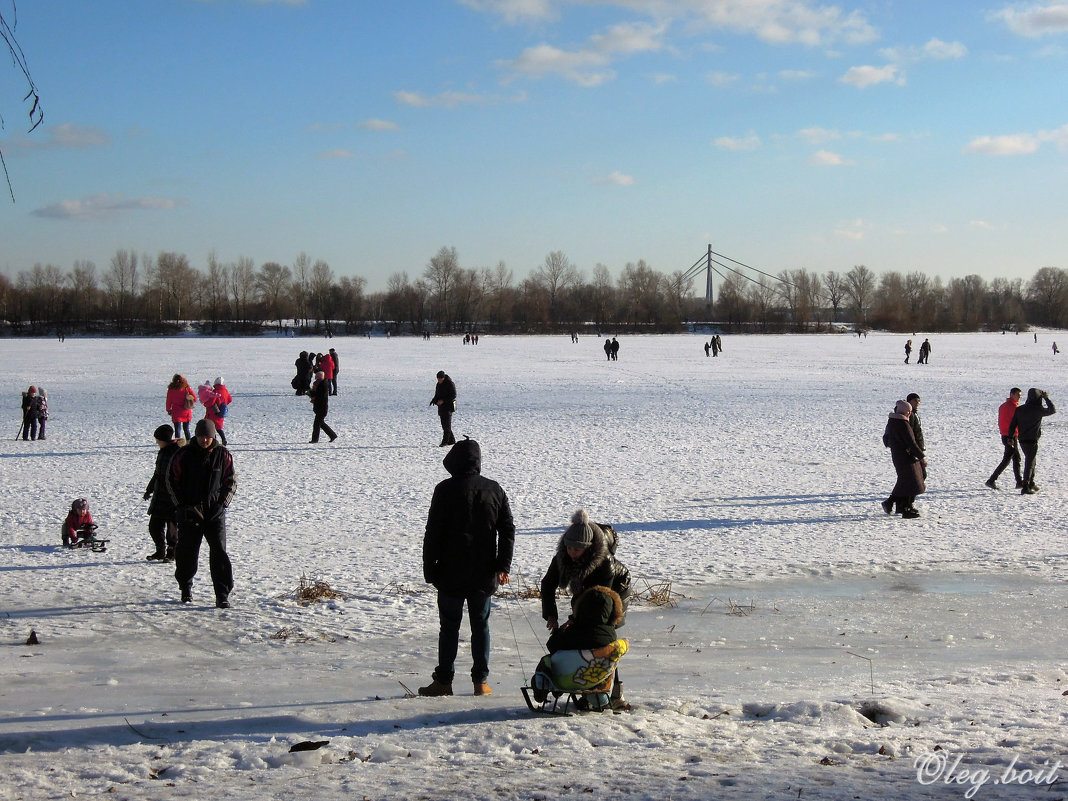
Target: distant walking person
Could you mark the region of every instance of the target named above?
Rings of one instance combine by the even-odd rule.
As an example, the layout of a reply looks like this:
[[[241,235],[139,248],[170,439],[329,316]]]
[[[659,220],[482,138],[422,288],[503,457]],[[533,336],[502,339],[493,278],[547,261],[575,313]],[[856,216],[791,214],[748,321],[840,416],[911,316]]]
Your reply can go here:
[[[1022,494],[1033,494],[1040,491],[1034,480],[1036,467],[1038,444],[1041,434],[1042,418],[1054,414],[1056,410],[1046,391],[1032,387],[1028,390],[1026,402],[1017,408],[1009,425],[1009,436],[1017,437],[1024,457]]]
[[[610,339],[606,338],[603,348],[607,360],[610,361],[612,360],[612,347]]]
[[[333,362],[333,375],[330,380],[331,388],[331,395],[336,396],[337,394],[337,378],[340,366],[339,357],[335,349],[331,347],[328,352]]]
[[[718,357],[720,349],[719,339],[718,335],[713,335],[710,344],[713,357]]]
[[[465,439],[450,449],[442,463],[451,477],[438,483],[434,490],[425,531],[422,555],[424,579],[436,588],[439,614],[438,659],[430,684],[417,690],[420,696],[448,696],[453,694],[452,686],[464,605],[466,602],[470,624],[473,665],[471,671],[474,695],[490,695],[492,691],[488,683],[490,647],[489,619],[492,596],[499,585],[509,583],[514,546],[515,526],[507,495],[498,483],[481,475],[481,452],[477,441]]]
[[[890,414],[883,436],[883,444],[889,448],[897,476],[897,481],[889,497],[880,504],[887,514],[892,514],[895,510],[905,518],[915,518],[920,516],[914,505],[915,497],[926,490],[923,478],[924,455],[917,442],[909,422],[913,407],[907,401],[899,400]]]
[[[925,338],[919,349],[918,363],[923,364],[928,364],[929,357],[931,350],[931,345],[928,338]]]
[[[998,424],[1004,451],[1002,460],[985,483],[990,489],[998,489],[996,480],[1011,462],[1016,481],[1016,489],[1024,489],[1024,484],[1021,473],[1021,456],[1016,437],[1010,435],[1011,425],[1022,394],[1022,389],[1013,386],[1008,397],[998,410]]]
[[[167,477],[167,490],[175,507],[179,534],[175,552],[175,578],[180,588],[182,604],[191,602],[193,580],[197,572],[200,547],[204,539],[209,547],[209,566],[217,608],[228,608],[233,584],[233,570],[226,548],[226,512],[235,492],[236,478],[231,454],[225,447],[217,443],[214,423],[208,419],[197,421],[193,443],[180,449],[173,459]]]
[[[910,357],[912,350],[912,340],[908,339],[905,344],[904,348],[905,356],[904,363],[907,364],[909,363]]]
[[[315,380],[311,392],[311,401],[314,413],[313,429],[310,444],[318,443],[320,438],[320,431],[326,431],[330,442],[336,441],[337,435],[334,431],[325,421],[328,412],[330,383],[325,377],[324,371],[319,370],[315,375]]]
[[[454,382],[443,370],[436,373],[437,383],[434,395],[430,402],[431,407],[436,405],[443,433],[443,437],[439,447],[449,446],[457,444],[452,429],[452,416],[456,408],[457,391]]]
[[[612,337],[611,344],[611,357],[613,361],[618,360],[618,354],[620,345],[615,337]]]
[[[705,342],[703,348],[704,346],[704,351],[707,358],[710,354],[710,350],[711,346],[709,342]]]
[[[1054,341],[1052,344],[1052,350],[1054,355],[1060,354],[1059,353],[1059,349],[1057,343]]]

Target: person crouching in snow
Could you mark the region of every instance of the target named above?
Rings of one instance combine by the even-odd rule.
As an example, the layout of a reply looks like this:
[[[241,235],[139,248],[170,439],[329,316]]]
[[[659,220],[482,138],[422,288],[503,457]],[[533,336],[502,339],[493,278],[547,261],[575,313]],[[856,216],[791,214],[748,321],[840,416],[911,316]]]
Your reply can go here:
[[[611,527],[603,527],[591,522],[585,509],[579,509],[572,515],[571,524],[561,537],[555,554],[541,582],[542,617],[546,622],[546,627],[554,633],[561,629],[556,602],[556,590],[563,585],[572,595],[572,612],[568,624],[573,625],[577,600],[589,589],[596,586],[607,587],[619,596],[623,613],[614,625],[617,629],[624,624],[626,607],[630,594],[631,581],[628,568],[614,557],[616,539]],[[617,680],[613,687],[611,705],[613,709],[630,709],[624,697],[617,670]]]
[[[87,500],[82,497],[72,502],[71,508],[64,521],[61,534],[63,546],[74,547],[82,538],[91,538],[92,532],[96,527],[88,508]]]

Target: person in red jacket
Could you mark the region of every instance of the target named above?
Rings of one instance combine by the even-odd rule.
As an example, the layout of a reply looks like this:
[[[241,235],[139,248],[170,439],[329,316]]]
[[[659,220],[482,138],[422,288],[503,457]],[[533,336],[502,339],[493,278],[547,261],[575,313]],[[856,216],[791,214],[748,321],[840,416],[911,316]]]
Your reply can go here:
[[[1016,490],[1024,487],[1021,471],[1021,456],[1017,440],[1010,430],[1011,424],[1022,395],[1022,389],[1013,386],[1006,401],[999,407],[998,414],[999,429],[1004,448],[1003,459],[984,484],[992,489],[998,489],[996,480],[1011,462],[1016,481]]]
[[[331,352],[323,354],[319,364],[319,368],[324,374],[324,380],[332,391],[334,387],[335,370],[336,366]],[[330,394],[336,394],[335,390]]]
[[[70,511],[64,521],[61,533],[63,545],[71,547],[77,545],[82,538],[90,538],[92,532],[96,527],[89,511],[86,499],[80,498],[72,502]]]
[[[223,430],[224,420],[228,413],[228,407],[233,401],[232,396],[226,387],[222,376],[218,376],[210,384],[207,380],[198,389],[199,400],[205,407],[205,418],[213,422],[218,438],[224,447],[228,443]],[[222,404],[226,405],[225,412]]]
[[[167,412],[170,416],[174,429],[174,435],[176,439],[181,437],[183,433],[186,440],[191,439],[190,428],[190,423],[192,419],[192,412],[197,399],[190,387],[188,382],[181,374],[174,374],[168,388],[165,407]]]

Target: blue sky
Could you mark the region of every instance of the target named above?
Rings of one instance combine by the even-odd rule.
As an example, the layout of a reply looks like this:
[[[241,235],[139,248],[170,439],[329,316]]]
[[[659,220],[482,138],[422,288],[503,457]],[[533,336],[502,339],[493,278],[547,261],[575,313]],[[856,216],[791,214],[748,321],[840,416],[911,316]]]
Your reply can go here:
[[[441,246],[454,246],[467,269],[505,264],[522,280],[552,251],[562,250],[587,277],[598,262],[617,275],[627,262],[642,259],[665,274],[691,266],[707,247],[765,270],[922,270],[934,276],[1030,277],[1040,266],[1068,266],[1068,3],[953,0],[834,2],[795,0],[20,0],[16,31],[44,104],[44,125],[27,135],[20,74],[3,66],[0,142],[17,198],[0,200],[0,269],[12,277],[40,262],[69,269],[77,258],[93,261],[102,273],[117,249],[183,252],[202,270],[211,251],[224,263],[243,257],[291,264],[300,252],[329,263],[337,275],[363,275],[374,292],[400,271],[415,279]],[[10,23],[12,0],[0,0]]]

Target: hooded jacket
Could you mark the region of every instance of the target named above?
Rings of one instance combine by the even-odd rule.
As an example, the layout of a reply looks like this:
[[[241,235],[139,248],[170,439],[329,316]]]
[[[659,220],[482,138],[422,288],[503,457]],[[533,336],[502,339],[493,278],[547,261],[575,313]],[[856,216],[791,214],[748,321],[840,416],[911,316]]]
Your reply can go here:
[[[1041,436],[1041,425],[1043,417],[1051,415],[1056,411],[1054,405],[1044,391],[1033,387],[1028,390],[1026,402],[1017,408],[1010,423],[1008,436],[1017,436],[1020,441],[1038,441]]]
[[[176,440],[172,440],[160,449],[156,456],[154,471],[145,491],[145,496],[152,496],[147,511],[150,516],[164,516],[169,519],[174,517],[175,506],[166,488],[167,476],[174,458],[181,447]]]
[[[559,620],[556,599],[557,588],[564,586],[572,596],[572,607],[585,590],[595,586],[608,587],[618,594],[622,601],[624,612],[629,598],[631,581],[628,568],[614,557],[608,536],[599,524],[589,522],[593,535],[592,543],[578,560],[571,560],[563,536],[559,540],[556,553],[541,582],[542,618],[547,621]],[[617,625],[623,626],[622,618]]]
[[[594,586],[584,591],[575,601],[572,617],[568,625],[557,629],[549,638],[546,645],[548,652],[553,653],[563,650],[595,649],[614,642],[618,637],[615,627],[622,623],[624,618],[623,602],[618,593],[604,586]]]
[[[481,475],[481,452],[477,441],[466,439],[452,446],[442,463],[451,476],[434,487],[423,543],[423,570],[425,580],[446,595],[463,596],[476,592],[490,594],[497,589],[497,573],[510,573],[514,546],[515,526],[507,495],[498,483]]]

